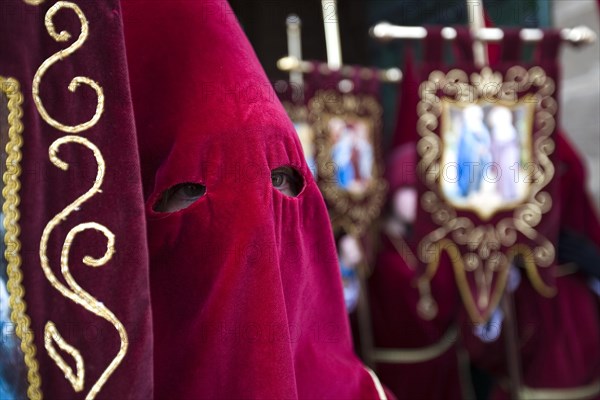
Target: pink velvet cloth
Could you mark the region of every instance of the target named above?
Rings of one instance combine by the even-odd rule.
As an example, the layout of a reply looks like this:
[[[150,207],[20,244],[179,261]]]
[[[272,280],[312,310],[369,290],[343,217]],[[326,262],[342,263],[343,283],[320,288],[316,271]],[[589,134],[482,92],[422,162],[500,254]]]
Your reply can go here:
[[[451,266],[445,258],[431,285],[432,296],[438,300],[438,312],[434,319],[427,321],[416,312],[420,296],[416,286],[417,272],[407,261],[407,250],[397,248],[386,234],[382,232],[381,247],[373,274],[369,280],[369,289],[375,346],[382,350],[402,349],[419,350],[438,344],[452,327],[460,301],[455,285]],[[448,349],[432,359],[421,362],[393,363],[377,363],[376,370],[383,383],[390,388],[399,399],[454,399],[459,400],[463,398],[459,368],[459,362],[456,351],[456,337],[452,337],[453,342]],[[406,143],[395,150],[390,156],[386,168],[386,178],[389,185],[390,203],[395,192],[403,187],[416,188],[416,147],[414,143]],[[409,234],[403,238],[414,254],[416,246],[416,241],[413,235]]]
[[[325,205],[303,157],[299,140],[226,1],[159,1],[123,1],[128,59],[140,148],[148,224],[155,345],[155,398],[197,399],[201,398],[344,399],[380,398],[374,381],[354,354],[342,294],[341,280]],[[152,207],[165,189],[186,181],[206,185],[206,194],[188,208],[172,213],[155,212]],[[272,187],[271,170],[283,166],[294,167],[304,179],[304,188],[297,198],[288,197]]]

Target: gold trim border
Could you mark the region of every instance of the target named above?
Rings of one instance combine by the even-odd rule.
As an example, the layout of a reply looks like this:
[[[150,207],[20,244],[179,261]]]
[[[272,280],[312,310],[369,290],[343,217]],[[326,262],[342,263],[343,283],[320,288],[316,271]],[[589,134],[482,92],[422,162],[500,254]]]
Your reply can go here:
[[[57,279],[50,267],[47,252],[49,238],[52,231],[91,198],[97,194],[102,192],[101,188],[106,170],[106,165],[101,152],[92,142],[83,137],[70,135],[59,138],[52,143],[49,149],[49,156],[52,163],[64,171],[68,170],[69,165],[57,156],[60,146],[66,143],[76,143],[85,147],[92,151],[97,165],[97,172],[96,177],[91,188],[67,206],[59,213],[50,220],[44,229],[40,242],[40,259],[41,267],[48,281],[61,295],[79,305],[113,325],[119,336],[121,343],[118,353],[92,387],[86,396],[86,400],[93,400],[107,381],[121,363],[127,352],[129,342],[127,333],[122,323],[111,310],[81,287],[75,280],[71,274],[69,266],[69,258],[70,250],[76,235],[85,230],[95,230],[103,234],[107,240],[106,251],[102,257],[94,258],[88,255],[83,258],[83,263],[88,266],[98,268],[108,263],[111,259],[115,252],[115,235],[105,226],[95,222],[80,223],[69,231],[63,243],[60,262],[61,272],[67,284],[67,287]],[[46,341],[45,347],[49,354],[63,372],[66,378],[72,385],[76,392],[83,390],[83,382],[80,388],[78,379],[73,379],[70,368],[61,357],[55,357],[57,353],[51,342]],[[71,345],[67,346],[62,345],[63,349],[77,360],[78,349]],[[47,321],[44,332],[52,331],[58,333],[53,321]],[[85,375],[82,364],[81,375]]]
[[[57,52],[44,61],[35,73],[32,84],[32,93],[33,99],[40,116],[51,126],[58,130],[68,133],[77,133],[85,131],[97,124],[103,113],[105,100],[103,89],[97,82],[87,77],[77,76],[72,79],[68,87],[69,91],[75,92],[81,84],[87,85],[96,92],[97,99],[97,103],[95,112],[91,119],[86,122],[74,126],[66,125],[56,120],[49,115],[42,102],[39,88],[44,76],[49,68],[54,64],[67,58],[83,46],[87,39],[89,34],[89,22],[79,6],[77,4],[67,1],[59,1],[52,6],[46,11],[44,22],[49,35],[57,42],[65,42],[71,38],[71,34],[66,31],[57,32],[53,20],[56,13],[64,9],[69,9],[73,11],[79,19],[81,25],[80,34],[76,41],[66,48]]]
[[[20,218],[19,206],[20,202],[19,191],[21,185],[19,179],[22,171],[20,164],[22,157],[21,148],[23,144],[23,126],[21,119],[23,112],[22,108],[23,98],[18,81],[12,77],[6,78],[0,76],[0,90],[7,96],[8,120],[9,128],[8,132],[9,140],[5,148],[7,155],[6,165],[7,169],[3,175],[4,187],[2,194],[5,200],[1,209],[5,216],[4,225],[6,232],[4,239],[6,245],[5,256],[7,264],[9,303],[11,310],[11,320],[16,327],[16,334],[19,339],[24,356],[24,361],[28,371],[27,376],[28,384],[27,395],[32,400],[42,400],[41,379],[36,354],[33,331],[30,327],[30,319],[26,312],[27,306],[24,299],[25,291],[22,282],[21,258],[19,254],[21,243],[19,239],[20,229],[18,222]]]

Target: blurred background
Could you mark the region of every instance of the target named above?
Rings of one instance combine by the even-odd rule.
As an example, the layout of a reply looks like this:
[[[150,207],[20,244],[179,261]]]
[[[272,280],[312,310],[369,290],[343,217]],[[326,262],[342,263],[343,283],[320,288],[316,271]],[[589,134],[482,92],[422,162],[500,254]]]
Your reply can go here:
[[[561,57],[563,69],[563,80],[561,88],[561,110],[562,124],[584,157],[588,168],[588,186],[593,194],[596,206],[600,208],[600,42],[595,43],[580,49],[567,47],[563,49]],[[552,21],[555,26],[566,27],[584,24],[593,29],[596,33],[600,32],[598,2],[586,0],[569,1],[565,0],[556,0],[552,2]]]
[[[415,26],[432,24],[455,25],[467,25],[467,5],[480,6],[481,0],[346,0],[339,2],[338,9],[343,61],[349,64],[387,68],[402,65],[403,44],[400,40],[383,44],[375,41],[368,36],[369,27],[380,21],[387,21],[393,24]],[[561,102],[561,124],[584,157],[588,170],[588,187],[594,197],[595,206],[600,207],[600,46],[598,42],[578,48],[565,45],[561,54],[563,73],[560,92]],[[290,14],[297,14],[302,22],[302,50],[304,59],[326,61],[326,55],[321,1],[316,0],[230,0],[231,4],[269,77],[273,82],[287,78],[287,74],[276,69],[276,61],[287,54],[286,17]],[[600,31],[598,0],[485,0],[482,5],[496,26],[541,27],[572,27],[585,24],[596,32]],[[397,85],[389,84],[382,88],[384,108],[384,141],[389,140],[395,124]]]
[[[563,382],[586,382],[585,362],[573,357],[574,353],[594,356],[597,343],[597,321],[596,296],[579,303],[578,296],[587,296],[593,277],[600,280],[599,236],[594,246],[586,237],[574,235],[575,230],[591,237],[593,228],[578,230],[576,224],[596,226],[587,202],[576,195],[577,203],[564,206],[557,246],[559,263],[576,268],[569,272],[559,271],[560,295],[550,300],[528,292],[528,284],[519,284],[524,260],[515,258],[510,261],[512,288],[504,290],[502,303],[486,323],[472,330],[479,339],[473,341],[467,353],[462,353],[462,344],[456,345],[462,379],[452,379],[454,369],[441,356],[414,364],[407,360],[381,362],[376,365],[382,381],[401,398],[417,398],[431,388],[428,398],[487,400],[495,383],[510,389],[510,398],[534,398],[520,394],[524,384],[537,388],[576,387]],[[411,218],[402,215],[402,210],[417,209],[417,193],[407,179],[405,187],[390,188],[390,199],[381,219],[381,225],[372,224],[377,233],[372,241],[350,231],[335,230],[347,308],[349,312],[358,351],[368,365],[374,352],[370,349],[373,331],[374,343],[383,351],[398,348],[428,352],[432,347],[423,347],[424,343],[441,343],[445,338],[426,335],[433,326],[446,328],[444,317],[411,317],[428,295],[430,289],[415,288],[415,257],[409,247],[418,243],[416,212]],[[493,25],[502,28],[571,28],[583,25],[598,33],[600,29],[600,0],[339,0],[337,9],[343,64],[383,68],[404,67],[406,50],[411,46],[419,55],[423,47],[420,41],[398,40],[381,43],[369,37],[369,28],[382,21],[405,26],[469,26],[469,7],[483,7]],[[582,157],[588,172],[587,186],[596,209],[600,209],[600,42],[576,47],[564,42],[560,56],[562,76],[558,82],[560,109],[558,122]],[[302,58],[307,61],[327,61],[322,6],[321,0],[229,0],[271,81],[277,89],[280,80],[288,81],[288,74],[277,69],[277,60],[287,55],[286,18],[295,13],[301,20]],[[380,95],[383,108],[383,149],[389,151],[397,121],[399,93],[410,85],[382,83]],[[440,277],[437,282],[440,286],[430,290],[445,300],[439,304],[452,308],[453,279],[452,262],[439,261]],[[540,344],[539,361],[520,363],[536,351],[524,348]],[[445,386],[446,379],[450,382],[461,381],[462,390],[458,398],[448,394],[457,392],[452,384]],[[404,160],[398,159],[388,171],[398,172],[402,161],[413,166],[406,155]],[[426,389],[420,392],[417,376],[427,376]],[[508,377],[495,372],[503,362],[507,362]],[[536,45],[525,45],[523,57],[530,57]],[[461,338],[469,338],[471,328],[461,325]],[[546,356],[551,349],[564,350],[564,356]],[[377,254],[373,270],[366,267],[371,260],[370,251]],[[554,392],[552,398],[575,398],[563,392]],[[534,382],[537,372],[542,371],[546,381]],[[478,203],[490,209],[489,201],[478,197]],[[404,119],[410,118],[410,108],[402,108]],[[505,347],[496,340],[502,329]],[[435,388],[449,388],[438,396],[434,395]],[[460,317],[452,315],[454,323],[462,324]],[[579,188],[571,184],[568,194]],[[441,374],[437,379],[430,376],[436,371]],[[493,339],[487,336],[498,327]],[[415,121],[407,122],[401,127],[412,126]],[[586,326],[585,317],[595,321]],[[464,268],[457,261],[453,269]],[[469,381],[474,392],[468,395]],[[529,305],[537,310],[528,314]],[[540,335],[534,341],[532,331]],[[588,305],[592,311],[581,312]],[[595,387],[600,394],[600,380]],[[565,340],[569,331],[573,339]],[[562,163],[563,172],[570,168]],[[443,353],[451,359],[451,351]],[[550,398],[537,394],[536,398]]]

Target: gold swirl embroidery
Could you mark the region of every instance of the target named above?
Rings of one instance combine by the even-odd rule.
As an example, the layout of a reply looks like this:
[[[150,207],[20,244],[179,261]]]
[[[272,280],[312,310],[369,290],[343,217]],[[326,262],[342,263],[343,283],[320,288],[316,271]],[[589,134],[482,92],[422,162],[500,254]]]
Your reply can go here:
[[[37,6],[44,2],[46,0],[23,0],[25,3],[30,5]]]
[[[546,297],[553,297],[556,293],[555,288],[547,286],[543,281],[537,269],[535,256],[529,247],[521,244],[516,244],[511,248],[507,254],[509,259],[513,259],[517,256],[521,256],[528,276],[534,288],[541,294]],[[549,243],[552,248],[553,251],[553,246]]]
[[[427,266],[428,271],[436,271],[439,265],[442,253],[446,252],[452,261],[455,279],[457,285],[465,307],[469,315],[474,323],[483,323],[488,320],[501,298],[508,275],[508,264],[499,270],[494,271],[498,273],[497,277],[498,281],[495,292],[491,290],[491,283],[492,277],[489,271],[485,271],[481,268],[475,269],[476,283],[482,296],[477,299],[477,304],[471,294],[471,290],[467,277],[467,273],[469,269],[466,265],[465,259],[461,253],[457,245],[448,239],[441,239],[435,245],[430,254],[431,258]],[[479,309],[482,305],[481,303],[484,298],[486,303],[484,312],[480,313]],[[427,281],[431,280],[430,274],[421,278]],[[486,307],[491,304],[493,307]]]
[[[114,247],[115,237],[113,233],[104,226],[94,222],[83,223],[76,226],[70,230],[64,242],[61,254],[61,272],[68,286],[63,285],[56,277],[50,268],[48,258],[46,254],[49,237],[54,228],[64,220],[74,211],[78,210],[80,206],[97,193],[101,192],[101,187],[105,172],[105,163],[101,153],[95,145],[83,137],[70,135],[58,139],[49,147],[49,156],[52,163],[62,170],[68,170],[68,164],[58,158],[57,153],[60,146],[65,143],[79,143],[92,151],[97,163],[98,169],[96,178],[92,187],[53,218],[46,226],[43,232],[40,245],[40,261],[45,275],[53,287],[66,297],[98,316],[104,319],[113,325],[119,334],[121,342],[119,352],[94,385],[85,399],[93,399],[119,365],[127,352],[128,343],[127,334],[123,325],[109,309],[79,286],[72,276],[69,269],[69,252],[75,236],[80,232],[91,229],[101,232],[107,238],[107,246],[106,253],[100,258],[96,259],[90,256],[85,256],[83,261],[87,266],[98,267],[106,264],[111,258],[115,251]],[[68,371],[68,367],[63,360],[54,358],[62,371]],[[83,386],[72,385],[76,391],[81,391]],[[52,320],[46,324],[46,329],[52,325]],[[67,378],[73,384],[73,380]]]
[[[5,199],[2,208],[4,215],[4,227],[6,231],[4,238],[6,248],[4,256],[7,262],[7,287],[9,294],[10,318],[16,329],[16,334],[20,341],[24,357],[24,361],[28,371],[27,376],[28,383],[27,396],[33,400],[40,400],[42,396],[40,389],[41,383],[36,356],[36,350],[33,332],[30,327],[30,320],[26,312],[26,304],[24,298],[25,289],[22,284],[21,258],[19,254],[21,247],[19,238],[20,228],[18,224],[20,214],[18,206],[20,202],[19,194],[21,169],[20,165],[21,155],[23,125],[21,119],[23,112],[21,106],[23,98],[18,81],[13,78],[0,77],[0,89],[7,97],[8,117],[8,142],[5,147],[7,157],[6,162],[6,170],[3,175],[4,188],[2,193]]]
[[[71,36],[68,32],[64,31],[57,33],[52,19],[59,10],[66,8],[73,10],[79,18],[81,25],[81,31],[78,39],[71,45],[67,48],[59,51],[51,56],[41,64],[34,76],[32,87],[32,93],[34,101],[40,115],[48,124],[57,129],[69,133],[76,133],[84,131],[95,125],[100,118],[104,110],[104,96],[102,88],[94,81],[87,77],[78,76],[72,79],[68,87],[69,91],[75,92],[80,84],[85,84],[91,87],[96,92],[97,98],[97,104],[94,116],[88,121],[79,125],[71,126],[63,124],[50,117],[41,100],[39,90],[40,84],[45,73],[55,63],[68,57],[81,47],[82,47],[89,34],[89,24],[85,16],[79,7],[74,3],[63,1],[59,1],[48,9],[45,18],[45,25],[48,32],[51,37],[58,42],[63,42],[68,40]]]
[[[45,327],[44,334],[44,343],[49,355],[57,364],[77,392],[83,390],[85,372],[83,359],[79,351],[72,346],[68,344],[58,331],[54,323],[48,322]],[[56,350],[53,343],[56,343],[60,349],[64,351],[73,357],[76,363],[76,374],[74,374],[72,369],[64,360]]]

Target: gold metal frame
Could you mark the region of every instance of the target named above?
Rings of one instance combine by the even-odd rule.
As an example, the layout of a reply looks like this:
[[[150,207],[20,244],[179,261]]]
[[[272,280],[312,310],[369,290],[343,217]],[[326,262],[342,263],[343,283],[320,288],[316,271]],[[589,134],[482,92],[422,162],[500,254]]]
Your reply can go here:
[[[378,217],[385,200],[387,185],[382,177],[383,171],[380,140],[382,108],[374,97],[363,95],[342,94],[332,90],[318,91],[309,103],[309,117],[316,134],[316,153],[319,177],[319,185],[324,196],[330,206],[330,214],[334,231],[339,228],[352,235],[359,237],[364,233],[374,219]],[[364,192],[356,193],[345,190],[338,185],[335,179],[331,176],[335,169],[334,163],[331,157],[331,139],[327,126],[330,119],[336,117],[343,119],[351,118],[366,121],[371,131],[370,142],[374,150],[372,178]]]
[[[528,69],[515,65],[503,75],[486,67],[479,73],[468,74],[461,70],[455,69],[448,72],[432,71],[428,80],[422,83],[419,91],[421,99],[417,108],[419,117],[417,129],[421,137],[416,148],[420,156],[417,172],[427,189],[420,197],[420,206],[427,212],[438,227],[425,236],[419,244],[418,257],[428,268],[422,280],[430,282],[437,269],[442,252],[447,252],[451,257],[457,283],[467,310],[474,322],[486,321],[498,303],[505,285],[509,266],[514,257],[521,255],[530,280],[539,293],[548,297],[554,295],[555,290],[543,282],[537,269],[551,266],[555,257],[555,250],[551,241],[535,229],[543,217],[552,207],[552,196],[543,190],[552,180],[555,170],[550,157],[555,145],[551,136],[554,131],[557,103],[553,96],[556,85],[540,66]],[[468,102],[475,103],[481,99],[491,102],[506,102],[515,104],[534,90],[535,110],[535,129],[532,134],[533,160],[537,166],[527,197],[524,202],[514,208],[512,215],[501,219],[495,224],[475,221],[468,217],[457,215],[457,210],[443,200],[439,185],[441,171],[440,164],[443,149],[442,140],[435,131],[439,127],[442,114],[442,97],[446,96],[457,102]],[[477,300],[473,295],[466,276],[472,273],[475,279]],[[536,244],[532,247],[516,242],[519,234]],[[493,294],[491,285],[495,276],[498,280]],[[458,246],[465,246],[469,253],[462,254]]]

